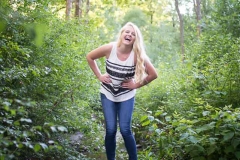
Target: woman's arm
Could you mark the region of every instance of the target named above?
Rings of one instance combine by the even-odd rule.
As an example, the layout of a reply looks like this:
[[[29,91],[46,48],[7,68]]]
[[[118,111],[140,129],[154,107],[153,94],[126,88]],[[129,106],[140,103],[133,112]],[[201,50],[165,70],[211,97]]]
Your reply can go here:
[[[145,63],[145,67],[147,75],[145,78],[143,83],[135,83],[134,80],[130,81],[127,82],[122,84],[122,86],[123,88],[136,89],[148,84],[149,83],[158,77],[156,70],[150,61],[151,60],[147,60],[146,58]]]
[[[144,85],[148,84],[149,83],[158,77],[157,73],[155,68],[149,60],[146,60],[145,63],[146,70],[147,74],[147,76],[144,80]]]
[[[101,58],[101,57],[105,57],[108,58],[112,48],[112,44],[110,43],[105,45],[104,45],[97,48],[93,50],[86,55],[86,58],[90,67],[97,78],[102,82],[109,83],[110,81],[109,76],[106,74],[102,75],[97,64],[95,60]]]

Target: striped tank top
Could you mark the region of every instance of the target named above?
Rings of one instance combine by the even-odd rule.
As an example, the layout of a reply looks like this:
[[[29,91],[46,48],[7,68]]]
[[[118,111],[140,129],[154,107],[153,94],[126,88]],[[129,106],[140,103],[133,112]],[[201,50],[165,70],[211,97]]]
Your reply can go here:
[[[127,80],[129,79],[133,79],[135,74],[134,54],[132,50],[129,56],[125,61],[121,61],[117,56],[117,44],[113,42],[113,46],[110,54],[108,59],[106,61],[106,71],[109,76],[110,76],[111,82],[110,84],[102,83],[101,84],[100,92],[104,94],[110,100],[114,102],[121,102],[130,99],[135,96],[136,90],[136,89],[133,90],[121,87],[122,82]]]

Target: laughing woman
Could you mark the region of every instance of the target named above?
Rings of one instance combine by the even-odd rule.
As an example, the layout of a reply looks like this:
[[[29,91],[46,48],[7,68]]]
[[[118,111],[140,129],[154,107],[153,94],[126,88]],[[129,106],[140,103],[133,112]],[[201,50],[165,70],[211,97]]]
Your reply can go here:
[[[93,72],[101,83],[100,93],[106,128],[105,143],[106,154],[108,160],[115,160],[116,142],[117,122],[119,122],[120,132],[121,133],[129,156],[129,160],[137,160],[137,151],[135,139],[132,133],[131,128],[132,115],[134,108],[134,100],[136,89],[145,85],[157,78],[157,72],[146,54],[143,41],[142,35],[139,29],[135,24],[128,22],[121,28],[117,41],[103,45],[89,52],[86,57],[89,65]],[[106,73],[102,74],[99,69],[95,60],[102,57],[106,57]]]

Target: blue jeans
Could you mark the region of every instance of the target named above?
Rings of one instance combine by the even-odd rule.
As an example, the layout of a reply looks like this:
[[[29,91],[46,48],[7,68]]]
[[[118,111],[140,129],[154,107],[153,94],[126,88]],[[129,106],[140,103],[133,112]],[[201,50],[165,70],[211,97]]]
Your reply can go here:
[[[107,99],[105,95],[101,93],[101,99],[103,110],[105,121],[106,129],[105,142],[105,146],[107,157],[108,160],[115,160],[116,141],[117,123],[119,121],[120,132],[124,140],[125,146],[127,150],[129,156],[129,160],[137,160],[137,152],[135,139],[132,133],[131,128],[132,115],[134,107],[134,97],[126,101],[120,102],[114,102],[108,99]]]

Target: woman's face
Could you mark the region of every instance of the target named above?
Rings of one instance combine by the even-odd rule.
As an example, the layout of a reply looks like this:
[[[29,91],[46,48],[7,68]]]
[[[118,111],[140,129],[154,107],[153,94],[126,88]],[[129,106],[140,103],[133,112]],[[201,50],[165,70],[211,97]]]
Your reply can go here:
[[[122,31],[122,37],[121,35],[122,41],[122,43],[126,45],[133,45],[135,41],[136,37],[136,34],[133,27],[131,26],[126,26],[124,29],[123,33]]]

